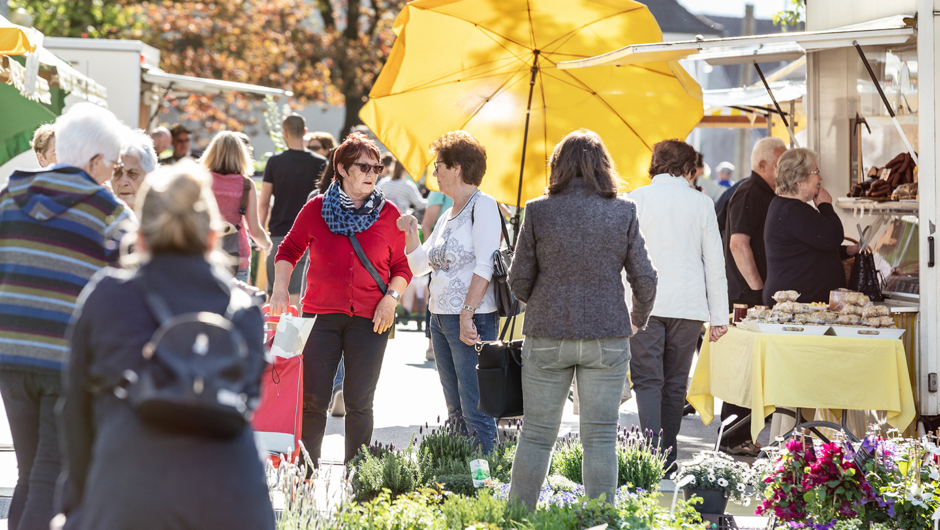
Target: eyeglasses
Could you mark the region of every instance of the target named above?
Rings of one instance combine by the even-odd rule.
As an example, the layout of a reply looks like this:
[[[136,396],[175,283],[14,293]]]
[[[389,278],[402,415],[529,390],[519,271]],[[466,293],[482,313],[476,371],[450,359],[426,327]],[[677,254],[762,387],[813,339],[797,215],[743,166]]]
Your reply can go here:
[[[308,144],[308,149],[312,151],[318,151],[325,150],[325,149],[322,145],[316,144],[310,144],[309,146]]]
[[[817,170],[810,171],[809,174],[814,174],[819,175],[820,173],[820,172],[817,168]]]
[[[434,171],[438,171],[439,169],[439,165],[444,165],[442,166],[448,167],[447,164],[445,164],[441,162],[434,162]]]
[[[125,175],[132,180],[136,180],[140,178],[143,174],[142,172],[136,169],[125,169],[124,164],[118,164],[113,171],[113,178],[116,179],[122,178]]]
[[[384,170],[385,166],[380,164],[378,165],[374,165],[366,163],[354,163],[353,165],[357,166],[363,173],[368,174],[370,170],[377,174],[381,173]]]

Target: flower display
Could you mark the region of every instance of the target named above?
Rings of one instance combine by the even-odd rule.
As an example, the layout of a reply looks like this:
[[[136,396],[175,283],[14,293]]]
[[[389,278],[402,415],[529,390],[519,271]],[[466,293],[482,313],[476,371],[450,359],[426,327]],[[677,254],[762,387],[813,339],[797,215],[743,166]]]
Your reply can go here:
[[[692,476],[691,482],[685,487],[707,490],[716,490],[723,491],[726,497],[736,502],[747,505],[750,499],[746,494],[747,488],[753,481],[753,473],[747,463],[737,461],[723,453],[712,451],[703,451],[698,454],[690,461],[681,463],[677,472],[673,475],[673,479],[678,481],[687,476]]]

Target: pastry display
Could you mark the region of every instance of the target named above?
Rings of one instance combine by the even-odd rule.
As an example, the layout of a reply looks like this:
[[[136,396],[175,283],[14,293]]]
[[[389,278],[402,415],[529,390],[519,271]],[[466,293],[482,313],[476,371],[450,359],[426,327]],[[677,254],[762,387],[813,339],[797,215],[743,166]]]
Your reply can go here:
[[[750,322],[764,324],[784,324],[789,323],[812,326],[833,326],[879,328],[896,328],[896,324],[887,306],[873,304],[867,295],[858,292],[842,289],[830,292],[830,303],[801,303],[796,301],[800,295],[797,291],[777,291],[772,298],[777,302],[771,310],[763,306],[749,308],[743,321],[743,326]]]

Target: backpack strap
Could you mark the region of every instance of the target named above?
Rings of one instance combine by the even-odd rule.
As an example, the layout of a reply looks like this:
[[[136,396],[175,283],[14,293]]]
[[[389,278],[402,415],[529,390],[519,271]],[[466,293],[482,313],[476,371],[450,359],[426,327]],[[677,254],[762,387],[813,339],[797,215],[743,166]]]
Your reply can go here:
[[[388,288],[387,285],[380,276],[374,266],[365,254],[365,253],[357,239],[355,234],[351,234],[348,236],[356,253],[363,265],[371,275],[383,294],[387,292]]]
[[[239,218],[238,222],[235,226],[237,230],[241,230],[241,223],[247,211],[247,206],[249,195],[249,191],[251,187],[252,183],[249,177],[245,176],[244,179],[243,189],[239,209]]]

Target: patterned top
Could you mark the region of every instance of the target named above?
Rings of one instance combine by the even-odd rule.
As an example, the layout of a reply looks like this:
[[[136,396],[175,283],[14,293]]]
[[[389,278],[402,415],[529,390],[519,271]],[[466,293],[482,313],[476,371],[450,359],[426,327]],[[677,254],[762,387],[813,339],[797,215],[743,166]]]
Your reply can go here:
[[[478,190],[461,210],[454,216],[451,208],[445,211],[439,218],[431,236],[407,257],[414,275],[424,275],[431,271],[429,310],[436,314],[459,314],[465,302],[472,278],[475,274],[488,281],[493,277],[493,253],[499,248],[501,233],[499,209],[494,198]],[[491,283],[475,313],[482,314],[496,311],[495,294]]]
[[[59,164],[40,170],[16,170],[10,178],[7,188],[0,192],[0,364],[7,368],[44,369],[61,370],[68,348],[66,333],[80,293],[94,274],[119,256],[119,242],[123,234],[122,224],[129,219],[129,213],[117,199],[80,169]]]

